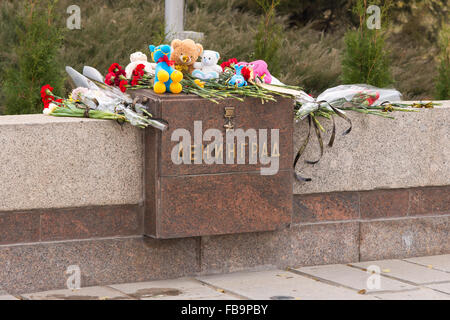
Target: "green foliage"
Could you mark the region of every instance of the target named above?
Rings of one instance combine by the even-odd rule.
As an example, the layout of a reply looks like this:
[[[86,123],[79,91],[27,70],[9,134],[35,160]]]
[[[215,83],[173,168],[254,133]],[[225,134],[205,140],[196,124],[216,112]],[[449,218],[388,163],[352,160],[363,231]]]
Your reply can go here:
[[[269,60],[269,69],[285,83],[302,86],[310,93],[316,95],[327,88],[341,84],[342,68],[342,56],[345,46],[343,34],[350,23],[358,25],[360,16],[350,18],[351,0],[328,1],[324,0],[281,0],[272,21],[282,29],[282,53],[275,62]],[[64,66],[69,65],[80,71],[84,65],[91,65],[104,73],[113,61],[126,67],[131,53],[140,50],[149,56],[148,45],[161,43],[164,38],[164,1],[154,0],[76,0],[81,9],[81,30],[67,30],[64,34],[63,46],[54,60],[65,62],[57,68],[64,73]],[[386,45],[392,52],[392,72],[395,79],[395,87],[403,93],[405,99],[434,99],[437,71],[434,61],[438,53],[437,43],[432,26],[440,26],[438,19],[445,19],[445,7],[435,4],[446,0],[409,0],[394,2],[397,8],[391,13],[395,16],[388,33],[383,37]],[[204,32],[205,37],[202,43],[204,48],[219,51],[223,59],[234,58],[248,62],[255,57],[255,39],[260,24],[265,18],[264,10],[253,0],[188,0],[186,4],[185,29]],[[26,14],[23,4],[30,0],[0,0],[0,110],[5,105],[4,84],[6,72],[11,66],[18,70],[19,55],[19,35],[25,30]],[[71,0],[60,0],[54,11],[62,15],[52,19],[52,26],[66,27],[66,8],[75,2]],[[53,76],[42,82],[58,87]],[[39,91],[35,95],[40,111]],[[418,4],[417,8],[409,10],[413,4]],[[422,32],[423,26],[427,27],[427,33]],[[279,72],[274,72],[277,66],[279,62]],[[65,90],[71,87],[66,83]],[[383,17],[382,22],[388,20]]]
[[[450,25],[448,24],[442,28],[440,35],[440,48],[441,46],[440,63],[438,69],[439,73],[437,79],[436,90],[437,98],[441,100],[446,100],[450,99],[450,39]]]
[[[366,0],[357,0],[355,5],[352,10],[359,18],[359,29],[348,31],[345,36],[345,49],[343,54],[342,67],[342,79],[345,84],[358,83],[364,83],[373,85],[379,87],[385,87],[393,83],[390,68],[390,63],[389,52],[386,48],[386,32],[381,29],[369,29],[367,26],[368,17],[366,12],[368,5]],[[382,26],[386,27],[387,15],[387,11],[390,5],[389,1],[385,1],[381,9],[381,16]]]
[[[277,7],[278,14],[283,15],[287,17],[287,24],[291,27],[293,26],[302,27],[307,25],[311,29],[322,31],[330,31],[347,24],[351,17],[348,10],[350,0],[301,0],[279,0],[279,4]],[[254,0],[237,0],[236,7],[243,11],[250,11],[260,15],[264,13],[259,6]]]
[[[62,68],[57,59],[61,45],[62,37],[60,29],[53,24],[53,11],[57,0],[48,1],[36,0],[28,0],[25,6],[25,14],[17,16],[16,27],[17,44],[13,48],[15,59],[9,62],[10,66],[6,70],[4,75],[2,91],[5,98],[5,114],[19,114],[38,113],[42,111],[42,104],[40,96],[40,88],[46,84],[51,84],[55,89],[55,94],[61,94],[63,82],[62,72]]]
[[[283,40],[283,28],[275,22],[276,7],[280,4],[280,0],[255,0],[264,13],[263,17],[259,23],[254,42],[254,60],[264,60],[270,67],[271,72],[278,77],[281,68],[281,64],[279,50],[281,47]]]
[[[143,52],[151,59],[148,47],[150,44],[159,45],[164,41],[164,1],[148,0],[109,1],[91,0],[80,0],[76,3],[81,7],[81,30],[68,30],[64,40],[64,48],[62,54],[62,59],[66,65],[71,66],[77,70],[82,70],[84,65],[89,65],[104,73],[112,63],[116,62],[125,67],[130,61],[130,54],[137,51]],[[73,4],[73,0],[61,0],[59,8],[60,12],[65,12],[66,7]],[[62,26],[66,22],[61,22]]]

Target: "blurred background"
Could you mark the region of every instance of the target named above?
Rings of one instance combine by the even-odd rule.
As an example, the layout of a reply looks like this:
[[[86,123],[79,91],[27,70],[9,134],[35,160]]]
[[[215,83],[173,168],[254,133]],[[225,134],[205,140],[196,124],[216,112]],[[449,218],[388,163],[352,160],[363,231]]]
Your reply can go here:
[[[380,87],[393,87],[401,91],[405,100],[436,99],[450,99],[450,59],[448,5],[447,0],[378,1],[356,0],[296,0],[186,0],[185,29],[204,33],[203,48],[220,52],[223,61],[233,58],[243,61],[263,59],[268,62],[270,71],[284,83],[302,86],[305,91],[315,96],[326,89],[344,83],[367,83]],[[48,83],[55,88],[55,93],[65,95],[71,90],[63,69],[66,64],[80,71],[84,65],[93,66],[105,73],[112,62],[127,66],[131,52],[142,51],[149,56],[148,45],[164,42],[164,1],[142,0],[12,0],[0,0],[0,114],[15,114],[41,112],[40,87]],[[70,30],[66,28],[67,6],[77,4],[81,9],[81,30]],[[369,30],[365,25],[368,18],[366,11],[369,4],[377,4],[381,9],[381,29]]]

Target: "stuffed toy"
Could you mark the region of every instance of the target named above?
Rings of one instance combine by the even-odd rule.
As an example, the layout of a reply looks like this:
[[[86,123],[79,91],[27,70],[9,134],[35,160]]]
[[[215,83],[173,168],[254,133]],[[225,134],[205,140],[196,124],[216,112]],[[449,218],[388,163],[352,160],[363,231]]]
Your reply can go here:
[[[203,52],[203,48],[201,44],[196,43],[190,39],[182,40],[176,39],[172,41],[171,45],[173,49],[172,57],[175,62],[175,68],[180,71],[186,74],[191,74],[194,69],[194,64]]]
[[[237,66],[237,65],[235,66],[236,74],[229,80],[228,84],[239,87],[245,86],[248,84],[241,72],[244,67],[245,66]]]
[[[161,45],[157,47],[150,45],[149,48],[152,54],[152,59],[157,63],[155,71],[154,93],[161,94],[167,91],[174,93],[180,93],[182,90],[182,86],[180,82],[183,78],[183,74],[173,68],[174,62],[170,60],[171,56],[172,48],[168,45]]]
[[[204,50],[201,56],[201,62],[196,62],[194,65],[195,70],[192,72],[192,76],[203,80],[212,79],[217,79],[222,72],[222,68],[216,63],[220,60],[220,56],[218,52],[209,50]]]
[[[282,83],[277,79],[271,75],[268,69],[268,66],[266,62],[262,60],[258,60],[249,63],[245,62],[240,62],[236,64],[239,66],[247,66],[253,69],[254,74],[262,79],[265,83],[269,84],[282,85]]]
[[[127,79],[131,79],[132,78],[132,74],[135,69],[139,64],[143,64],[145,67],[144,71],[147,73],[154,74],[154,71],[156,67],[156,64],[148,62],[147,57],[148,56],[141,52],[136,52],[130,55],[130,62],[125,69]]]

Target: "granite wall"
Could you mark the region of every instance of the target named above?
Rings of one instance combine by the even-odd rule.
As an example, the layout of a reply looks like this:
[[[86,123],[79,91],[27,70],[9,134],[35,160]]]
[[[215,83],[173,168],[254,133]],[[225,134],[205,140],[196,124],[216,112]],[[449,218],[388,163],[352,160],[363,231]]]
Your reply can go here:
[[[290,267],[450,253],[450,103],[443,106],[411,113],[394,113],[395,120],[351,113],[353,132],[346,136],[337,135],[335,146],[326,150],[321,162],[313,166],[300,162],[297,168],[303,176],[312,177],[312,183],[294,183],[294,211],[291,224],[278,231],[164,240],[143,237],[144,188],[143,177],[143,132],[128,125],[121,126],[111,121],[47,117],[41,115],[0,117],[0,293],[4,289],[11,293],[18,293],[64,288],[68,276],[65,272],[70,265],[80,266],[83,286],[168,278],[192,275],[274,267]],[[294,142],[298,147],[306,134],[307,122],[300,122],[295,125]],[[318,150],[313,137],[303,159],[317,158]],[[338,132],[342,132],[347,124],[337,119]],[[331,126],[323,122],[328,132]]]

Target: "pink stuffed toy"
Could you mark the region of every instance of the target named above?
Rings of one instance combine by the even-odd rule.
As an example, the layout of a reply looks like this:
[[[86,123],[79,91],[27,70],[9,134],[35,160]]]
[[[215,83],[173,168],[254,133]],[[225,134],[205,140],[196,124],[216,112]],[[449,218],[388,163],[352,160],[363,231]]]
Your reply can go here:
[[[268,70],[268,66],[266,62],[262,60],[258,60],[249,63],[245,62],[240,62],[236,64],[239,66],[247,66],[253,68],[254,73],[264,81],[265,83],[270,84],[272,83],[272,76]]]

